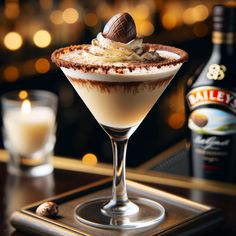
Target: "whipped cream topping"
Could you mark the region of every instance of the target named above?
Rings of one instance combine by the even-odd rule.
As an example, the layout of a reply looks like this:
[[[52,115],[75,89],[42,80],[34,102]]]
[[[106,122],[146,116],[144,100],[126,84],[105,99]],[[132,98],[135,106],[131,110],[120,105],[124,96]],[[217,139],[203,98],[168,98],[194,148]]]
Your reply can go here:
[[[148,51],[148,48],[143,47],[143,40],[140,38],[136,38],[127,43],[122,43],[114,41],[104,37],[102,33],[99,33],[96,38],[92,40],[91,45],[91,46],[88,50],[84,50],[83,53],[88,59],[101,61],[104,62],[113,62],[136,61],[158,61],[160,57],[158,53],[155,51]]]

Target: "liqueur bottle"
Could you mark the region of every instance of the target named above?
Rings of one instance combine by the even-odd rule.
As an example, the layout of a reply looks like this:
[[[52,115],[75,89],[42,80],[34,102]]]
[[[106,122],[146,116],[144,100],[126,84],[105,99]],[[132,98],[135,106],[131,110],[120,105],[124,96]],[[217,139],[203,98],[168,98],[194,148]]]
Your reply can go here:
[[[236,5],[216,5],[213,9],[213,26],[212,37],[213,49],[210,58],[203,68],[198,74],[187,90],[186,96],[188,115],[188,125],[190,133],[189,140],[190,146],[189,151],[191,162],[192,176],[201,178],[232,182],[236,182]]]

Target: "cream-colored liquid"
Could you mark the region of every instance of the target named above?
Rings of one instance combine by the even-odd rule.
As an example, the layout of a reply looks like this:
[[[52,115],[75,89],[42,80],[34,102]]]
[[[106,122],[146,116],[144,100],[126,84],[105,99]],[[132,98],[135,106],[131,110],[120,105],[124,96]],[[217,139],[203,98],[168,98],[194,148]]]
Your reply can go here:
[[[74,79],[70,79],[70,81],[77,92],[86,105],[97,120],[100,123],[107,126],[117,128],[126,128],[134,126],[140,124],[150,110],[158,99],[167,86],[170,81],[168,77],[165,81],[157,84],[153,87],[151,87],[146,84],[141,84],[133,85],[132,88],[126,89],[121,86],[114,86],[114,88],[109,88],[107,89],[98,85],[94,86],[89,83],[87,85],[83,83],[83,86],[78,80]]]
[[[99,123],[103,125],[115,128],[127,128],[140,124],[150,110],[161,95],[182,64],[180,63],[175,65],[165,66],[159,68],[150,66],[150,68],[138,68],[131,72],[127,68],[127,73],[120,74],[112,69],[106,74],[99,72],[90,73],[70,68],[60,67],[69,80],[83,101]],[[70,52],[61,56],[65,60],[72,61],[79,58],[84,61],[83,57],[79,57],[78,52]],[[179,58],[179,55],[166,51],[157,51],[162,57],[171,58]],[[117,66],[125,65],[124,63],[112,63]],[[130,83],[132,83],[132,89],[128,88]],[[148,86],[149,81],[154,86]],[[104,89],[108,86],[109,89]]]

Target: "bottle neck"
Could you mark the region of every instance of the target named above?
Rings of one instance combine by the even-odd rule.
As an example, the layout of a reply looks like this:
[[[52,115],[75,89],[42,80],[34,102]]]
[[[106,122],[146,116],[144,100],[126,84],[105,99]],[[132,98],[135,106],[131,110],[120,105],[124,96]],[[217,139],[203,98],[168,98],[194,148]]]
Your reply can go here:
[[[222,54],[232,55],[236,53],[236,32],[225,32],[213,31],[212,35],[213,51],[216,51]]]

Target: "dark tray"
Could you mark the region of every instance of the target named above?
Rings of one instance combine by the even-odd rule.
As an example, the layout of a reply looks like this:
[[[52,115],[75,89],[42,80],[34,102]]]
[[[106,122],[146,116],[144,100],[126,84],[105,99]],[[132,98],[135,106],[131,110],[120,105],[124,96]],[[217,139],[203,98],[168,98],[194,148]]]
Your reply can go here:
[[[177,175],[186,176],[190,176],[190,166],[188,154],[186,148],[186,142],[187,141],[183,140],[182,141],[173,146],[172,146],[161,153],[155,156],[147,161],[143,164],[138,167],[140,169],[147,171],[151,171],[162,172]]]
[[[159,202],[165,207],[166,213],[165,219],[158,224],[149,228],[126,230],[105,230],[88,226],[81,223],[76,220],[73,215],[75,206],[81,202],[86,200],[103,196],[110,196],[112,180],[110,178],[99,182],[98,182],[51,198],[25,207],[18,211],[14,212],[11,218],[12,225],[17,229],[24,232],[37,233],[41,235],[58,236],[76,236],[81,235],[112,236],[123,235],[127,236],[156,235],[204,235],[204,233],[217,227],[223,219],[221,211],[214,208],[191,201],[166,192],[162,191],[131,181],[127,181],[127,187],[129,196],[135,196],[146,197]],[[49,200],[58,203],[61,217],[54,219],[39,216],[34,213],[39,204]]]

